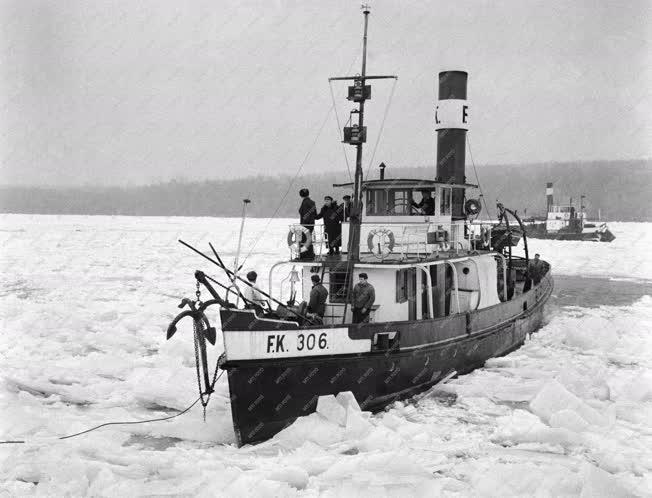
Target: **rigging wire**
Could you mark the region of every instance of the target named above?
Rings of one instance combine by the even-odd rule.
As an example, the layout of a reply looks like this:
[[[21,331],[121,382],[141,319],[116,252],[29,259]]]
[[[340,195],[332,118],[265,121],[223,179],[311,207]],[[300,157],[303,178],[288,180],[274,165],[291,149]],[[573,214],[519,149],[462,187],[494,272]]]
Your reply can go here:
[[[96,430],[103,427],[114,425],[132,425],[169,420],[180,416],[191,410],[202,398],[200,396],[190,405],[182,411],[173,415],[159,418],[136,421],[120,422],[110,422],[104,423],[80,432],[56,438],[58,440],[63,440],[73,438]],[[0,441],[0,444],[25,444],[27,440],[6,440],[4,441]],[[217,382],[224,372],[223,370],[215,380]]]
[[[471,148],[470,139],[467,133],[466,138],[466,143],[471,161],[474,171],[480,192],[482,201],[484,205],[486,211],[489,216],[489,212],[485,197],[482,188],[480,180],[478,175]]]
[[[374,158],[382,135],[385,123],[393,99],[394,93],[396,87],[397,79],[394,79],[392,87],[388,101],[386,105],[381,124],[379,131],[370,160],[365,173],[365,178],[367,177],[370,169],[373,163]]]
[[[340,121],[333,89],[332,83],[329,79],[329,85],[332,102],[333,107],[336,119],[336,123],[338,128],[338,136],[343,141],[343,131]],[[348,174],[350,181],[354,181],[351,172],[350,165],[344,142],[342,141],[341,143],[343,154],[344,156]],[[358,60],[358,55],[356,55],[349,66],[348,71],[347,69],[346,74],[350,73],[352,68]],[[350,116],[349,119],[350,122]]]
[[[339,129],[339,118],[337,113],[337,109],[331,83],[329,80],[329,85],[331,89],[331,94],[333,102],[327,113],[325,118],[320,127],[318,133],[295,174],[288,186],[288,188],[278,204],[272,215],[268,220],[265,226],[256,238],[252,246],[240,266],[243,267],[250,255],[251,255],[257,244],[269,227],[271,223],[276,217],[299,174],[312,153],[315,146],[320,137],[326,123],[330,115],[331,111],[335,111],[338,127]],[[350,178],[352,180],[350,168],[344,145],[342,144],[347,166],[347,170]],[[359,57],[356,55],[349,66],[347,73],[348,75]],[[337,136],[341,136],[340,131]]]
[[[296,180],[312,153],[316,144],[319,139],[331,113],[333,107],[331,106],[328,111],[324,120],[323,120],[318,132],[314,140],[300,164],[298,169],[291,181],[289,182],[288,187],[278,204],[272,215],[268,220],[265,226],[253,243],[253,244],[241,264],[242,268],[249,257],[253,252],[257,244],[269,227],[271,223],[275,218],[292,188]]]

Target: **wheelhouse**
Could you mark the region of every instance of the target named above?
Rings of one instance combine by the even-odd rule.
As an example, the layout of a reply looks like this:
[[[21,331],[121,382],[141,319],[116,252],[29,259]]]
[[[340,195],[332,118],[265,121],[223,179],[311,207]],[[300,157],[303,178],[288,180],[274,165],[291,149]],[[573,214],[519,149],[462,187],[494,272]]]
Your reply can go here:
[[[489,238],[483,236],[481,230],[470,230],[466,220],[454,220],[451,213],[452,193],[454,188],[468,189],[477,187],[471,184],[451,184],[429,180],[405,179],[381,179],[362,183],[363,217],[360,227],[359,259],[352,274],[348,275],[347,256],[349,221],[342,222],[342,255],[326,255],[324,249],[328,241],[322,225],[315,225],[313,232],[314,257],[304,258],[299,245],[290,245],[290,260],[277,263],[269,272],[269,292],[282,301],[300,292],[305,301],[310,294],[312,274],[317,274],[329,293],[323,324],[351,323],[351,310],[347,303],[347,291],[359,272],[366,272],[376,292],[376,301],[370,316],[371,322],[408,321],[440,318],[492,306],[509,299],[507,271],[508,265],[502,253],[487,251]],[[282,274],[281,266],[293,264],[289,275],[278,284],[278,274]],[[427,209],[419,202],[425,197],[432,199]],[[485,229],[478,223],[474,228],[481,228],[490,236],[491,224]],[[352,184],[336,184],[335,187],[349,188]],[[300,225],[292,225],[289,231],[300,229]]]
[[[585,221],[586,216],[583,210],[577,211],[575,207],[569,204],[570,205],[549,205],[546,222],[546,231],[553,232],[566,229],[575,229],[581,231]]]
[[[374,260],[393,260],[404,261],[412,256],[421,257],[451,250],[458,252],[470,249],[473,245],[465,229],[464,220],[453,220],[451,209],[453,188],[477,188],[474,184],[450,184],[430,180],[410,179],[382,179],[362,182],[363,204],[363,220],[361,224],[359,253],[363,259],[370,257]],[[433,209],[429,212],[417,206],[427,193],[431,196]],[[349,221],[342,223],[342,248],[348,247]],[[350,188],[352,184],[334,184],[334,187]],[[322,235],[316,226],[318,239]]]

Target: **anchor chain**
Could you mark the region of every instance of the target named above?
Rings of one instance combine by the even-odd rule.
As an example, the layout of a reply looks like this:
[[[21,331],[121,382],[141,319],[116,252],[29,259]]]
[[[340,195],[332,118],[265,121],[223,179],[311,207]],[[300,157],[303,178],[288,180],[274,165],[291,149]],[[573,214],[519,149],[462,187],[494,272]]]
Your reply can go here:
[[[209,380],[208,363],[206,351],[206,340],[214,345],[216,340],[215,333],[215,329],[211,327],[205,312],[208,307],[214,304],[223,304],[219,299],[213,299],[202,304],[200,282],[197,280],[195,293],[196,301],[184,298],[178,308],[190,307],[190,309],[179,314],[168,327],[167,338],[171,338],[175,334],[177,324],[183,317],[191,317],[193,321],[193,339],[195,358],[195,366],[199,396],[204,412],[203,417],[206,421],[206,409],[218,377],[220,362],[224,355],[224,352],[217,360],[212,380]]]
[[[200,368],[199,339],[199,334],[203,334],[203,325],[200,319],[193,319],[194,339],[195,362],[198,388],[200,398],[203,409],[203,419],[206,420],[206,407],[210,399],[210,395],[209,386],[206,386],[206,391],[202,390]]]
[[[194,338],[195,362],[198,388],[200,399],[203,409],[203,419],[206,420],[206,408],[214,391],[214,387],[217,381],[220,363],[224,356],[223,352],[216,362],[216,365],[210,385],[205,386],[205,390],[202,389],[200,366],[200,364],[203,364],[200,354],[200,346],[199,342],[203,336],[205,330],[203,321],[200,319],[193,320]],[[203,365],[203,368],[207,369],[209,365]]]

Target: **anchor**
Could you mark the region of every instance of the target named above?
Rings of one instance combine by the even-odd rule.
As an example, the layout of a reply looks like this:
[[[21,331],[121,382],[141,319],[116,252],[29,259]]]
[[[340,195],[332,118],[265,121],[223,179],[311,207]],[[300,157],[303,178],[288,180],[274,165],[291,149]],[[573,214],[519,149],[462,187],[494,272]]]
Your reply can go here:
[[[195,358],[198,388],[204,412],[204,420],[206,407],[214,390],[219,363],[216,366],[215,373],[211,382],[209,374],[206,346],[206,340],[213,346],[216,342],[216,329],[210,323],[206,315],[206,309],[213,305],[228,306],[229,303],[225,302],[214,290],[209,283],[207,287],[214,298],[205,302],[201,301],[200,283],[204,274],[198,271],[195,276],[197,281],[196,301],[184,297],[178,307],[182,309],[189,307],[177,315],[167,327],[166,340],[172,338],[177,331],[177,324],[186,317],[192,318],[193,322]]]

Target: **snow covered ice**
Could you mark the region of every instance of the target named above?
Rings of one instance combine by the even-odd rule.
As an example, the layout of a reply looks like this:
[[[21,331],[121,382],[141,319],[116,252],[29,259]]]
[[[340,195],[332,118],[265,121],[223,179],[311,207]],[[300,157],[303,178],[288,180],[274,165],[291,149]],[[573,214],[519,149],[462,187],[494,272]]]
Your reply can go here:
[[[530,240],[530,248],[552,263],[557,287],[547,309],[546,325],[515,353],[488,361],[484,368],[441,385],[416,403],[400,402],[375,416],[363,411],[345,394],[321,400],[318,411],[297,421],[268,442],[238,449],[235,445],[225,376],[220,379],[203,421],[201,406],[168,422],[106,427],[74,439],[55,439],[105,422],[141,420],[169,415],[188,406],[198,397],[190,325],[183,322],[173,340],[165,341],[165,330],[181,297],[194,295],[193,270],[211,268],[175,241],[180,238],[204,248],[211,240],[229,262],[237,245],[238,220],[203,218],[147,218],[3,215],[0,227],[2,286],[0,290],[0,440],[25,439],[25,445],[0,445],[0,496],[425,496],[652,496],[652,259],[647,256],[652,245],[652,224],[609,223],[617,238],[612,244]],[[248,220],[243,248],[253,249],[244,267],[262,269],[287,256],[285,229],[292,220]],[[223,349],[218,345],[209,349],[211,365]]]

